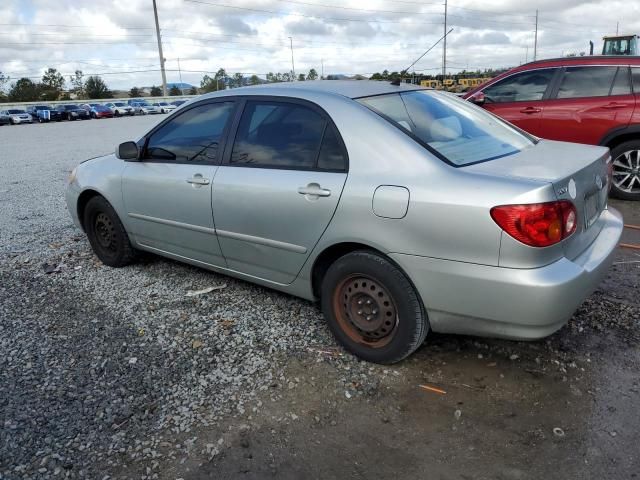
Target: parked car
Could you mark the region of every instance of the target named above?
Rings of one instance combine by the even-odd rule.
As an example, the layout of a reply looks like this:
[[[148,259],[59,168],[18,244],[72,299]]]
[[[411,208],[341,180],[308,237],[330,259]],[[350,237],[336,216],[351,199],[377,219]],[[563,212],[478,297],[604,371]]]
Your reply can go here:
[[[91,118],[89,112],[83,108],[77,105],[73,104],[66,104],[58,106],[58,110],[62,116],[63,119],[68,120],[87,120]]]
[[[37,105],[27,107],[27,111],[31,116],[33,121],[36,121],[40,123],[45,123],[51,121],[61,121],[62,117],[60,113],[55,109],[49,105]]]
[[[5,125],[10,125],[11,123],[10,116],[3,111],[0,111],[0,126]]]
[[[613,182],[611,194],[616,197],[629,200],[640,200],[640,57],[588,56],[543,60],[522,65],[507,72],[466,94],[466,98],[532,134],[541,138],[606,146],[611,149],[613,160]]]
[[[129,116],[133,116],[135,113],[133,107],[124,102],[111,102],[103,104],[108,108],[109,108],[116,117],[128,115]]]
[[[150,104],[157,109],[163,114],[168,113],[176,109],[178,107],[175,105],[171,104],[167,102],[154,102]]]
[[[337,339],[350,351],[371,362],[392,363],[406,357],[420,345],[429,331],[529,339],[545,337],[563,326],[608,271],[623,227],[620,214],[607,206],[609,153],[606,148],[537,139],[454,96],[410,85],[370,81],[333,81],[254,86],[206,94],[163,120],[136,142],[124,142],[114,154],[83,162],[71,174],[65,199],[74,222],[85,231],[96,254],[107,266],[122,267],[134,261],[137,249],[149,251],[309,299],[320,299],[324,317]]]
[[[91,117],[95,119],[104,118],[113,118],[114,114],[112,113],[111,109],[101,104],[95,103],[90,104],[84,104],[80,106],[88,111]]]
[[[11,125],[26,123],[32,123],[33,121],[32,116],[24,110],[20,109],[8,109],[3,111],[3,115],[9,118],[9,121]]]
[[[134,108],[135,114],[145,115],[148,114],[157,114],[161,113],[159,108],[145,101],[138,101],[133,103],[130,105]]]

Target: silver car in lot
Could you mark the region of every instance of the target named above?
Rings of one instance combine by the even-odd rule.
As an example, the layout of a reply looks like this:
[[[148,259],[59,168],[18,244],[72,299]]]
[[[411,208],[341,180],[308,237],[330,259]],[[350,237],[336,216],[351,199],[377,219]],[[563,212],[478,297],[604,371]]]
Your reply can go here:
[[[606,205],[610,181],[610,155],[606,148],[540,140],[455,97],[419,87],[367,81],[316,81],[241,88],[208,94],[174,112],[136,142],[123,142],[113,154],[83,162],[71,174],[66,196],[69,210],[76,224],[85,231],[96,254],[107,265],[121,268],[134,260],[138,249],[152,252],[312,300],[319,300],[330,329],[345,348],[371,362],[390,363],[403,359],[420,346],[429,331],[524,339],[542,338],[561,328],[606,274],[623,228],[620,214]]]

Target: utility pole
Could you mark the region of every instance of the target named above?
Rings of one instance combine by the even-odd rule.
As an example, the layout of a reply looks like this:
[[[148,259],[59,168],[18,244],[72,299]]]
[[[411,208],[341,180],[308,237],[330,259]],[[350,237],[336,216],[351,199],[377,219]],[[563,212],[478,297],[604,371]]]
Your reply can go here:
[[[616,36],[618,35],[619,31],[619,22],[617,22],[616,25]]]
[[[165,68],[165,62],[163,54],[158,16],[156,2],[156,0],[152,0],[155,20],[158,48],[162,78],[163,96],[167,97],[167,86]]]
[[[443,59],[442,72],[443,80],[442,78],[443,86],[445,81],[446,73],[446,68],[447,46],[447,38],[446,40],[447,32],[447,20],[448,0],[445,0],[444,7],[444,27],[443,50]]]
[[[321,80],[324,80],[324,66],[323,59],[321,59]]]
[[[290,40],[291,55],[292,67],[292,72],[293,76],[292,81],[295,81],[296,77],[295,72],[294,57],[292,41],[292,36],[288,37]]]
[[[535,28],[534,46],[533,59],[535,62],[537,59],[537,50],[538,30],[538,17],[539,13],[537,9],[536,8]]]
[[[179,78],[181,85],[183,82],[182,83],[181,71],[180,62],[180,58],[177,59],[179,74]],[[182,84],[180,88],[181,90],[182,93]]]

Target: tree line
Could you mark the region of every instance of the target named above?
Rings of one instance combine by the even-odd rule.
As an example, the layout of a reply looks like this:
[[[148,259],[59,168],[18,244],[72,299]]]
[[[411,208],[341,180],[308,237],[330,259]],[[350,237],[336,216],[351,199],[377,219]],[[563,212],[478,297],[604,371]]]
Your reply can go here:
[[[85,78],[81,70],[76,70],[74,74],[69,77],[68,81],[71,86],[69,90],[65,92],[66,79],[54,68],[48,68],[44,73],[40,81],[35,82],[29,78],[24,77],[19,79],[11,85],[6,95],[2,88],[9,82],[9,78],[0,72],[0,101],[18,102],[39,101],[70,100],[72,92],[78,99],[93,98],[100,99],[113,97],[111,92],[100,76],[89,76]]]
[[[39,81],[24,77],[12,83],[5,94],[4,88],[10,81],[9,77],[0,73],[0,102],[18,102],[71,100],[71,94],[77,99],[104,99],[113,98],[113,94],[104,81],[100,76],[93,75],[85,77],[81,70],[77,70],[67,79],[54,68],[48,68]],[[229,75],[224,68],[220,68],[213,76],[204,75],[200,83],[200,88],[191,87],[186,93],[173,84],[167,93],[171,96],[177,96],[185,94],[194,95],[230,88],[268,83],[317,80],[319,76],[316,70],[312,68],[306,73],[295,75],[292,71],[286,72],[267,73],[265,79],[261,79],[255,74],[248,76],[238,73]],[[130,89],[128,93],[130,98],[142,97],[142,88],[135,86]],[[162,88],[158,86],[151,86],[149,96],[158,97],[163,95]]]

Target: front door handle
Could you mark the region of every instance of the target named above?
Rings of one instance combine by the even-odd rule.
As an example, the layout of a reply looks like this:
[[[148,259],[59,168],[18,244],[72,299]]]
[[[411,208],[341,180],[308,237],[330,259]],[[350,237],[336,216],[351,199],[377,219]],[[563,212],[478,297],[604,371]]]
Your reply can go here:
[[[602,106],[602,108],[607,109],[617,109],[626,108],[627,106],[627,104],[622,104],[613,102],[606,105]]]
[[[521,113],[530,114],[536,113],[540,113],[542,111],[541,108],[533,107],[527,107],[525,108],[520,110]]]
[[[298,187],[298,194],[306,195],[312,197],[328,197],[331,195],[331,191],[327,189],[321,188],[319,184],[315,183],[311,183],[304,187]]]
[[[196,174],[191,178],[187,179],[186,182],[193,185],[194,186],[198,186],[207,185],[211,182],[208,178],[204,178],[201,174]]]

